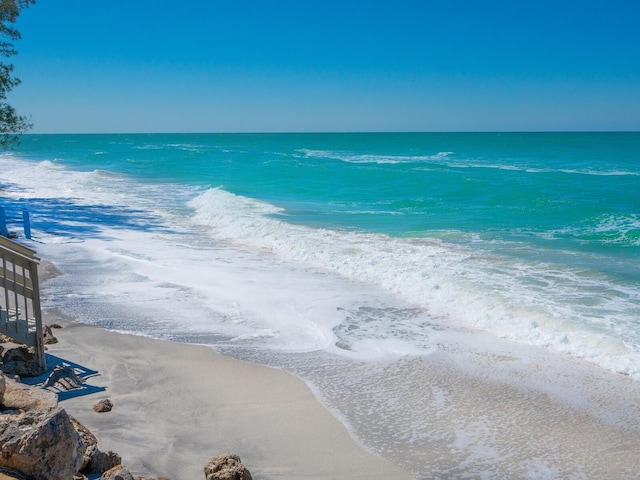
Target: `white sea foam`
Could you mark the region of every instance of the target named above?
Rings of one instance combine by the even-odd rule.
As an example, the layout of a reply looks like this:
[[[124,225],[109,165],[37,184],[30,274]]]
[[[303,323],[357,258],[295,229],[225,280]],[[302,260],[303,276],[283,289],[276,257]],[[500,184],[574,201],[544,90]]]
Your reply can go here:
[[[275,253],[278,257],[330,271],[359,282],[364,282],[394,293],[425,309],[427,314],[443,323],[478,328],[506,337],[586,358],[610,369],[640,377],[640,353],[633,343],[624,342],[609,325],[625,325],[631,332],[635,327],[640,297],[637,291],[610,284],[604,276],[560,268],[550,264],[529,264],[435,241],[414,239],[395,239],[382,235],[366,234],[309,228],[285,223],[269,216],[255,216],[257,212],[272,211],[270,206],[217,189],[210,189],[190,202],[197,212],[193,220],[210,227],[214,237]],[[407,336],[419,348],[429,348],[428,339],[418,336]],[[625,304],[637,305],[630,310],[619,310],[617,303],[618,298],[626,298]]]
[[[559,229],[551,230],[537,235],[546,235],[548,238],[565,237],[572,237],[587,242],[593,242],[606,243],[629,246],[640,246],[640,216],[635,214],[629,215],[616,215],[608,214],[596,218],[593,222],[589,222],[584,226],[580,224]]]
[[[446,155],[440,158],[448,160],[442,164],[450,168],[469,169],[494,169],[499,170],[524,172],[537,174],[560,173],[575,175],[602,176],[640,176],[640,172],[632,170],[608,170],[604,168],[576,169],[552,168],[535,167],[525,164],[520,165],[503,163],[493,163],[490,161],[480,162],[475,159],[459,159],[449,158]],[[424,170],[426,167],[415,167],[419,170]],[[432,159],[438,159],[437,156]]]
[[[636,170],[610,170],[605,167],[597,168],[570,169],[566,168],[549,168],[529,165],[525,163],[519,164],[495,162],[488,160],[480,160],[472,158],[456,158],[453,152],[445,151],[430,155],[395,155],[361,154],[345,151],[333,151],[302,149],[298,151],[308,157],[333,159],[351,163],[397,164],[404,163],[434,163],[451,168],[472,169],[493,169],[509,171],[520,171],[537,174],[554,173],[562,173],[574,175],[603,176],[640,176],[640,172]],[[429,167],[417,166],[416,170],[423,170]]]
[[[264,253],[220,244],[187,221],[185,199],[194,195],[194,189],[173,186],[139,185],[121,176],[95,172],[69,172],[50,162],[27,164],[4,164],[3,178],[21,183],[22,189],[9,192],[17,198],[29,199],[38,251],[46,258],[54,259],[68,275],[54,278],[47,284],[45,306],[61,308],[86,322],[100,324],[112,329],[200,343],[214,343],[221,338],[233,345],[253,345],[288,351],[307,351],[330,347],[336,342],[332,328],[343,320],[345,311],[336,309],[336,305],[348,310],[358,303],[384,300],[385,292],[371,292],[347,280],[317,272],[307,266],[292,265]],[[217,207],[242,215],[250,222],[282,211],[270,205],[222,195]]]
[[[596,232],[601,233],[612,233],[625,238],[630,232],[640,233],[640,215],[624,215],[620,216],[612,215],[606,215],[599,218],[598,224],[596,228]],[[636,238],[637,242],[640,238]]]
[[[192,152],[199,152],[210,147],[201,144],[183,143],[172,143],[167,145],[167,147],[180,150]]]
[[[417,155],[413,156],[401,155],[360,154],[350,152],[328,151],[305,149],[298,150],[308,157],[325,158],[344,161],[350,163],[362,163],[391,164],[406,163],[435,161],[443,159],[452,154],[452,152],[439,152],[433,155]]]
[[[606,368],[640,378],[640,358],[637,322],[640,300],[638,291],[608,282],[606,276],[496,256],[479,248],[465,248],[435,240],[391,238],[387,236],[313,228],[289,224],[278,218],[283,210],[270,204],[231,194],[219,188],[203,190],[172,185],[141,185],[105,172],[69,172],[53,162],[25,163],[3,157],[3,178],[22,187],[8,194],[34,201],[33,223],[42,245],[38,249],[63,263],[73,274],[73,288],[63,278],[52,281],[53,291],[67,291],[51,304],[62,302],[88,321],[101,322],[91,304],[107,302],[116,315],[124,297],[137,317],[111,321],[109,327],[207,343],[222,336],[236,345],[250,345],[293,351],[307,351],[325,347],[340,354],[365,358],[405,355],[429,355],[443,328],[478,328],[496,335],[586,358]],[[82,291],[82,302],[73,296]]]
[[[607,170],[583,169],[561,169],[560,171],[564,173],[573,174],[587,175],[602,176],[640,176],[640,172],[636,171]]]

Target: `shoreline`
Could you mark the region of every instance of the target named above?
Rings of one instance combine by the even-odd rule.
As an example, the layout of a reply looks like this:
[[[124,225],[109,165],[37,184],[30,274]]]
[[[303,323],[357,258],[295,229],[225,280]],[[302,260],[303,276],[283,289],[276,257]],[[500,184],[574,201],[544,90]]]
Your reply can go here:
[[[636,478],[640,459],[640,384],[627,377],[612,374],[580,359],[556,356],[538,348],[507,342],[497,349],[492,336],[484,337],[488,350],[479,345],[465,355],[444,349],[424,357],[409,357],[372,372],[336,357],[327,364],[322,352],[310,354],[319,362],[303,363],[318,366],[319,377],[289,365],[284,370],[221,355],[208,346],[179,343],[111,331],[81,323],[52,309],[45,311],[45,324],[60,323],[67,328],[54,332],[61,342],[50,346],[48,353],[100,373],[86,382],[95,390],[105,389],[102,393],[62,401],[60,405],[98,436],[100,450],[118,452],[133,475],[168,477],[172,480],[201,477],[205,460],[220,453],[236,453],[256,479],[429,478],[460,478],[470,476],[501,478]],[[322,384],[328,366],[331,376],[346,376],[357,381],[344,383],[339,391]],[[105,397],[116,403],[113,412],[97,415],[91,407]],[[42,281],[59,274],[53,262],[41,263]],[[395,438],[413,432],[412,419],[419,419],[421,436],[394,442]],[[401,395],[403,409],[389,408],[386,399],[392,402]],[[457,341],[464,342],[464,333],[457,332]],[[385,454],[384,460],[369,450]]]
[[[288,372],[222,356],[209,347],[176,343],[108,331],[95,326],[80,324],[48,310],[45,314],[45,324],[58,323],[65,327],[54,332],[60,343],[48,346],[47,354],[98,372],[86,380],[86,384],[105,391],[60,400],[60,405],[95,434],[103,451],[111,450],[120,454],[126,467],[135,475],[168,477],[173,480],[204,478],[203,467],[208,458],[221,453],[237,453],[255,479],[293,479],[380,478],[413,479],[399,467],[367,451],[353,439],[344,425],[321,404],[304,381]],[[94,404],[107,397],[116,405],[111,412],[98,414],[91,409]]]
[[[98,372],[85,382],[93,393],[61,400],[59,404],[97,436],[100,450],[120,453],[124,466],[137,476],[163,477],[175,480],[203,478],[204,461],[221,453],[236,453],[256,480],[295,479],[399,479],[431,478],[428,473],[453,477],[478,474],[488,459],[459,457],[448,442],[428,442],[417,450],[412,447],[397,457],[398,451],[385,460],[357,442],[360,432],[344,425],[316,396],[317,392],[294,373],[221,355],[208,346],[172,342],[116,332],[78,322],[48,310],[45,324],[58,323],[65,327],[54,332],[60,343],[49,345],[47,354]],[[421,377],[433,390],[448,389],[446,403],[435,410],[429,407],[434,392],[421,391],[417,397],[423,399],[412,407],[413,415],[428,415],[435,436],[464,434],[468,443],[479,433],[477,448],[496,448],[499,478],[563,478],[574,475],[601,479],[608,472],[616,478],[635,478],[640,454],[638,417],[632,415],[639,407],[630,403],[639,398],[637,385],[624,377],[604,376],[594,366],[575,362],[577,370],[589,369],[595,376],[580,376],[590,382],[570,388],[554,382],[547,391],[454,367],[446,358],[415,359],[408,362],[423,362]],[[614,390],[625,385],[620,391],[621,399],[598,406],[602,400],[588,385],[608,377]],[[91,407],[104,398],[115,403],[112,412],[96,413]],[[490,416],[493,432],[474,432],[474,422]],[[418,455],[423,465],[416,477],[399,465],[410,466]],[[519,461],[535,465],[525,475]],[[375,414],[364,422],[375,424]],[[384,422],[396,423],[392,415]],[[366,409],[376,409],[373,401]]]

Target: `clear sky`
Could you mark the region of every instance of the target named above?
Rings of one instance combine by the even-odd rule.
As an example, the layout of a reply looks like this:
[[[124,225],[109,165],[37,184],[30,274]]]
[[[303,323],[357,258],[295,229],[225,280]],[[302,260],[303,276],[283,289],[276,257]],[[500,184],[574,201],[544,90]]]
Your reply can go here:
[[[10,101],[21,114],[31,115],[35,133],[101,132],[422,131],[605,130],[640,130],[640,0],[262,0],[40,0],[23,12],[16,25],[24,37],[16,44],[19,54],[11,59],[23,83],[10,94]]]

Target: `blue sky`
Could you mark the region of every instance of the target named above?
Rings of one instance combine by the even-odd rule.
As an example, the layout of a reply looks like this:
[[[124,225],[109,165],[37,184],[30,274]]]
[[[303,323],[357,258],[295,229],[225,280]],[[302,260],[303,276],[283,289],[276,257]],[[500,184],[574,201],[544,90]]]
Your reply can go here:
[[[636,130],[640,130],[640,9],[639,0],[541,0],[531,1],[413,0],[366,1],[206,0],[40,0],[23,12],[16,25],[24,37],[17,44],[19,54],[11,59],[22,82],[9,97],[21,114],[31,115],[35,133],[135,132],[390,131]]]

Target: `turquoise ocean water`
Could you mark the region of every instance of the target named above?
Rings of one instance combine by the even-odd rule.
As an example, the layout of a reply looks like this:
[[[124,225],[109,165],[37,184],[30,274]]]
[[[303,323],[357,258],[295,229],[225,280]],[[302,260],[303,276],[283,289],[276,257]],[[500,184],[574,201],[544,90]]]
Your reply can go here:
[[[430,427],[416,420],[400,432],[371,433],[357,412],[341,392],[352,387],[343,372],[363,368],[357,389],[367,399],[384,397],[376,411],[392,417],[399,400],[389,391],[361,380],[439,353],[456,351],[458,362],[480,351],[498,357],[516,351],[523,365],[541,353],[561,365],[567,358],[609,374],[640,381],[640,133],[454,133],[350,134],[254,134],[26,135],[17,151],[0,156],[0,204],[4,204],[12,229],[21,232],[15,217],[22,208],[30,209],[35,247],[43,257],[55,261],[66,274],[45,284],[46,307],[59,307],[85,322],[165,339],[210,345],[231,355],[289,369],[303,377],[367,447],[397,459]],[[482,467],[487,474],[507,478],[521,467],[502,473],[487,460]],[[421,475],[420,457],[400,460]],[[416,366],[410,382],[419,382]]]

